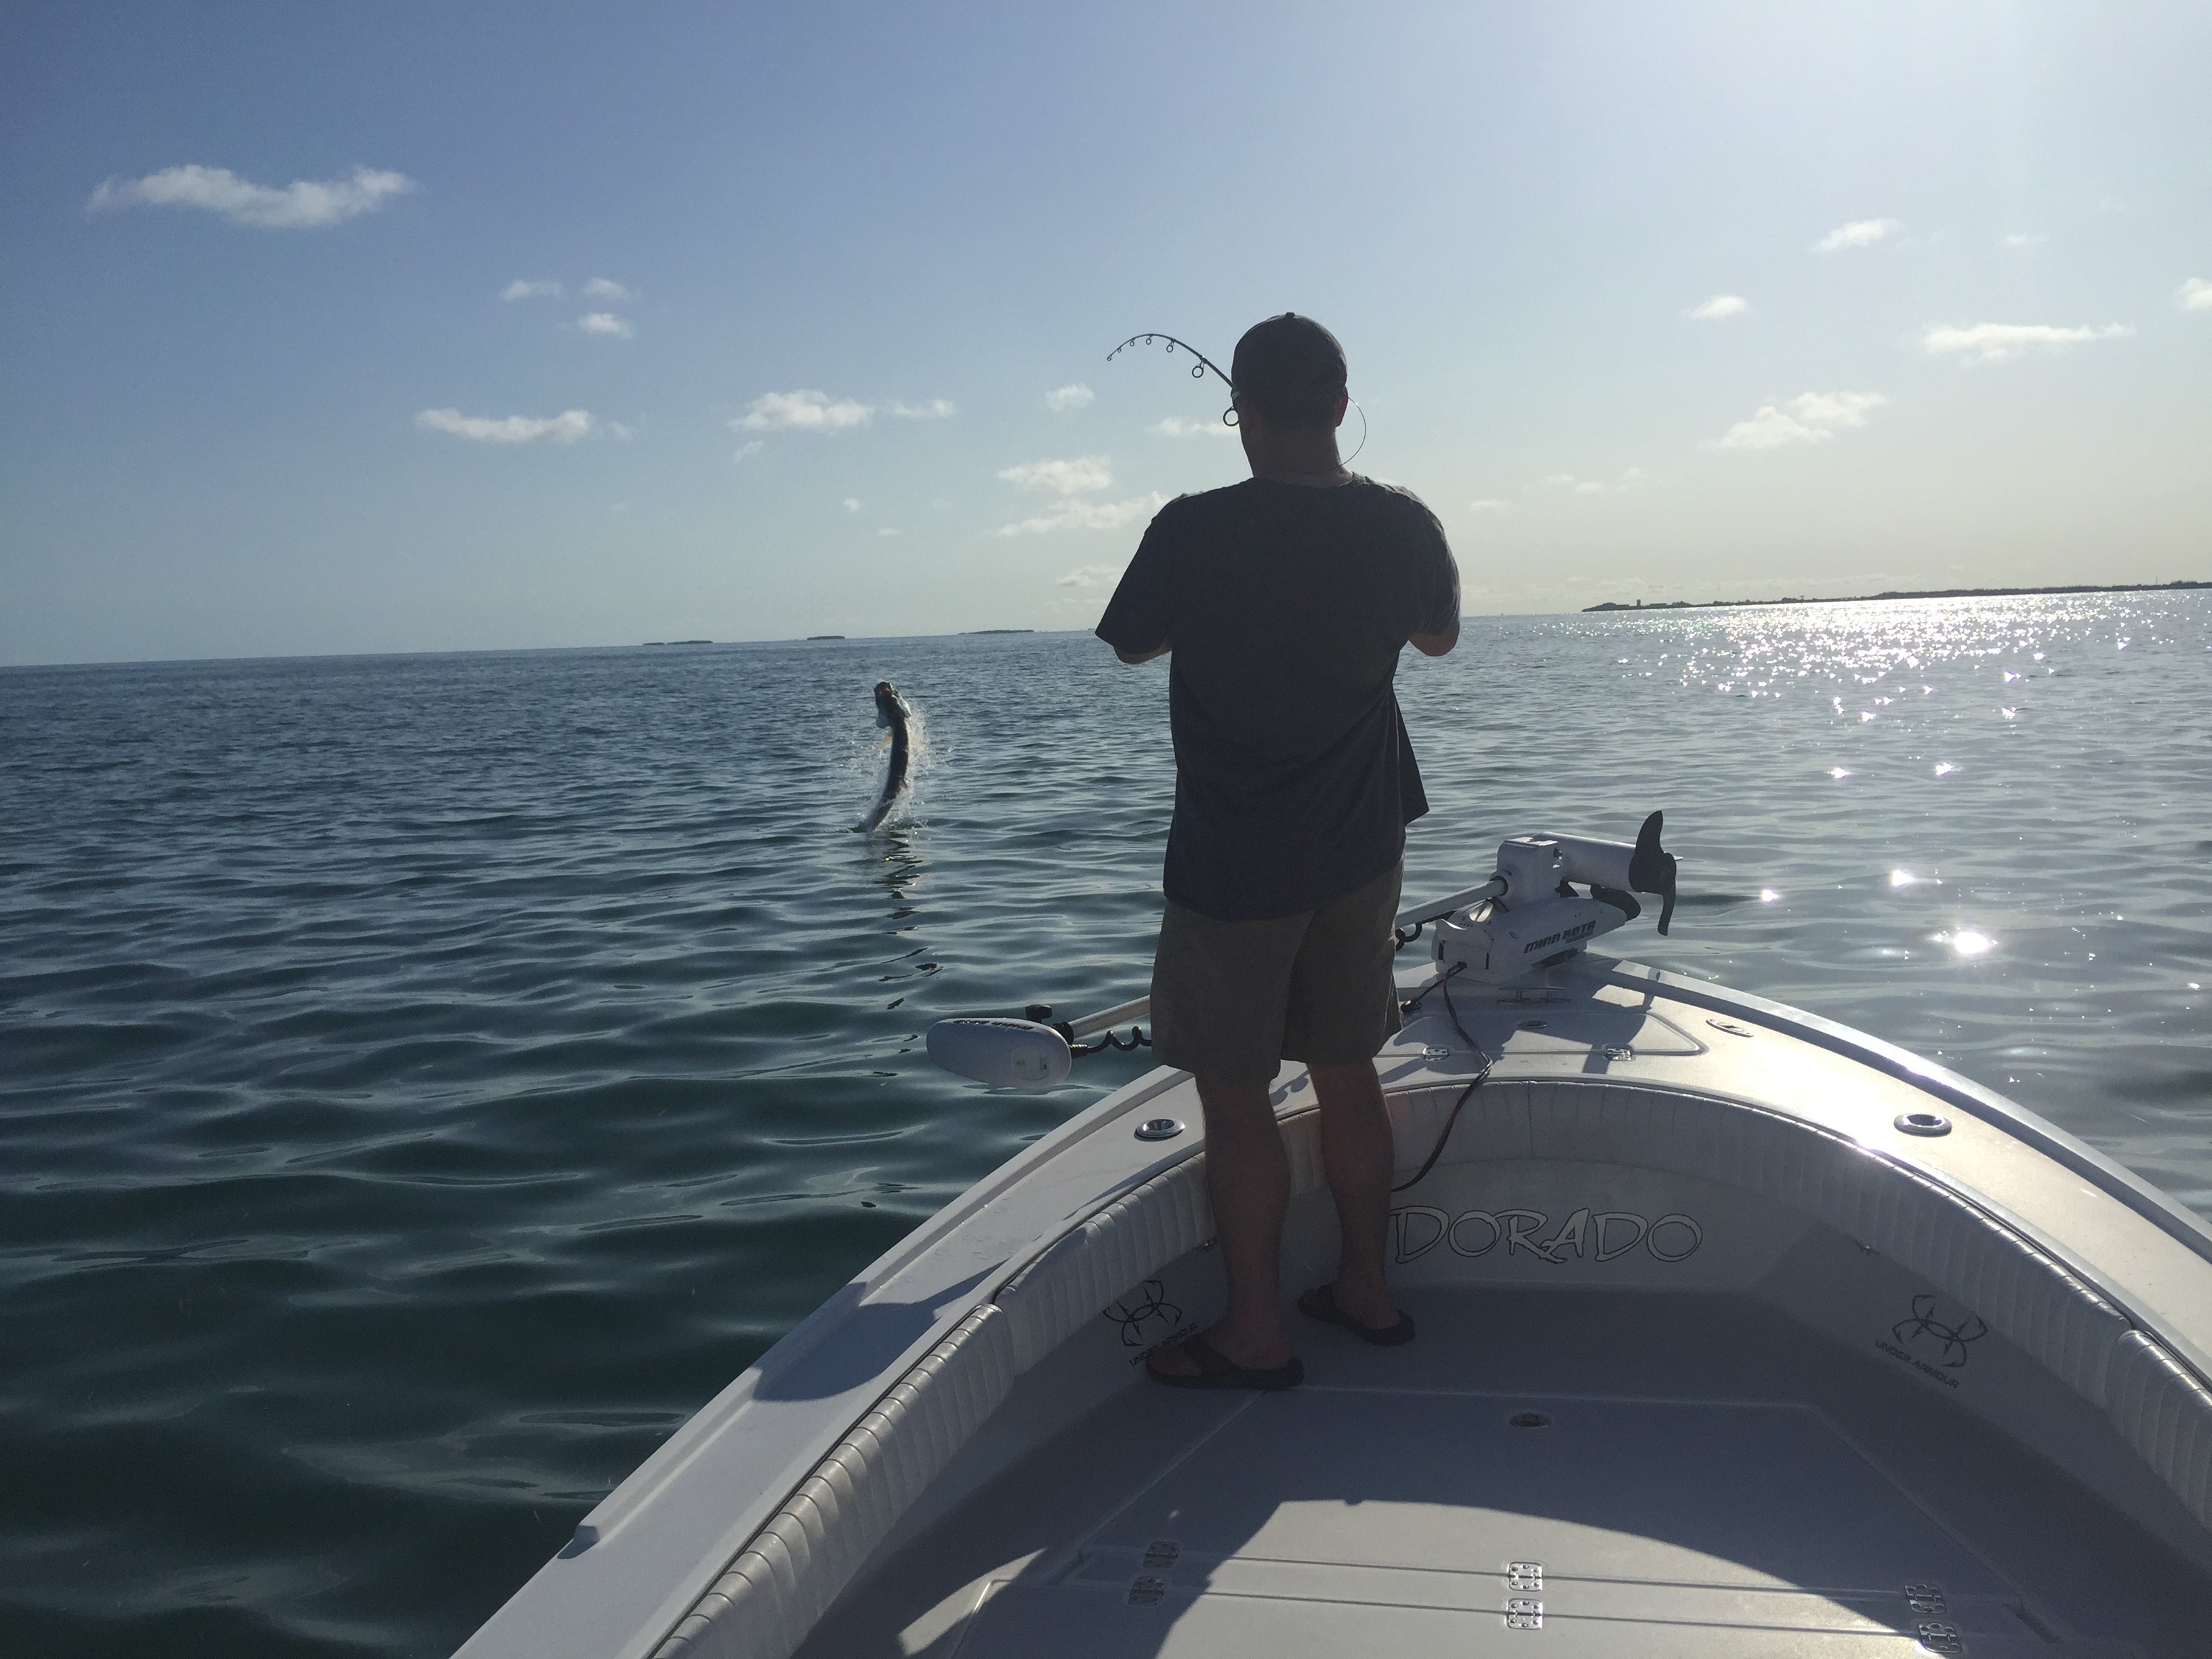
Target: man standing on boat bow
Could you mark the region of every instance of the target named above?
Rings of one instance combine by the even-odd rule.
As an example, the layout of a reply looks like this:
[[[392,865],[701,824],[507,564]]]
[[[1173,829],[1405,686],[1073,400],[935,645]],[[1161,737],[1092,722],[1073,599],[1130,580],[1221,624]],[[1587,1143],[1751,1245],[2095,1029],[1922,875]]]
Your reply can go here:
[[[1194,1073],[1205,1114],[1207,1184],[1228,1282],[1227,1316],[1206,1332],[1152,1355],[1151,1376],[1172,1386],[1285,1389],[1303,1379],[1283,1319],[1278,1264],[1290,1172],[1268,1091],[1283,1060],[1305,1064],[1318,1099],[1325,1171],[1342,1227],[1338,1275],[1300,1297],[1299,1310],[1381,1345],[1410,1340],[1413,1324],[1394,1304],[1382,1268],[1395,1146],[1372,1058],[1400,1024],[1392,967],[1406,824],[1428,807],[1392,686],[1401,646],[1441,657],[1459,636],[1459,575],[1439,522],[1412,493],[1349,472],[1340,461],[1335,434],[1348,408],[1346,357],[1335,337],[1314,320],[1287,313],[1256,325],[1238,341],[1230,376],[1250,480],[1170,501],[1151,524],[1096,631],[1127,664],[1171,654],[1169,706],[1178,781],[1162,882],[1166,902],[1152,985],[1154,1059]]]

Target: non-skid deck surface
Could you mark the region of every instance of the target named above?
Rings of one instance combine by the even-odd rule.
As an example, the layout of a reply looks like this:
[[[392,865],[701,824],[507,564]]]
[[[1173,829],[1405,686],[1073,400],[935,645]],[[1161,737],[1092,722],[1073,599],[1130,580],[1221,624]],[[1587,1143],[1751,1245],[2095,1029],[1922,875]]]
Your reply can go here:
[[[2143,1622],[2100,1616],[2101,1583],[2116,1611],[2191,1592],[2072,1486],[1906,1391],[1766,1311],[1729,1297],[1553,1297],[1466,1291],[1424,1307],[1425,1337],[1410,1350],[1370,1351],[1334,1332],[1306,1335],[1309,1384],[1283,1395],[1198,1395],[1135,1389],[975,1498],[837,1611],[807,1655],[927,1652],[937,1659],[1289,1659],[1374,1653],[1838,1659],[1912,1654],[2158,1656],[2178,1604]],[[1741,1355],[1747,1321],[1767,1358],[1716,1382],[1710,1360],[1718,1333]],[[1615,1356],[1603,1370],[1589,1364],[1593,1342]]]
[[[1358,1651],[1364,1642],[1443,1644],[1444,1650],[1521,1652],[1540,1632],[1544,1653],[1877,1653],[1891,1644],[2052,1650],[2008,1607],[2020,1592],[1923,1512],[1808,1407],[1322,1388],[1253,1401],[1187,1459],[1097,1528],[1059,1583],[1002,1584],[990,1595],[961,1653],[964,1659],[1007,1659],[1035,1654],[1268,1656]]]

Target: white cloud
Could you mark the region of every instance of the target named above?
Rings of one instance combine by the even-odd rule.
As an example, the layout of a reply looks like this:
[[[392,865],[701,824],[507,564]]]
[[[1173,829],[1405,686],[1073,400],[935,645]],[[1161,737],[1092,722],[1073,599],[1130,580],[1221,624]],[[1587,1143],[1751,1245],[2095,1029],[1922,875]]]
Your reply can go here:
[[[586,296],[616,301],[627,301],[633,297],[632,292],[618,283],[602,277],[594,277],[585,283],[581,291]]]
[[[560,297],[563,292],[562,286],[558,281],[550,279],[517,279],[507,285],[499,295],[501,301],[510,302],[543,297]]]
[[[1172,438],[1205,437],[1208,436],[1233,438],[1237,435],[1235,428],[1219,421],[1194,421],[1171,416],[1154,424],[1147,429],[1157,434]]]
[[[941,398],[917,406],[894,402],[884,407],[849,398],[835,398],[818,390],[799,390],[786,392],[770,392],[753,400],[744,415],[729,423],[734,431],[799,430],[836,432],[869,424],[877,413],[886,412],[896,417],[917,420],[948,418],[957,413],[954,404]]]
[[[842,503],[848,514],[857,514],[861,510],[862,503],[858,498],[846,497]]]
[[[878,528],[876,533],[878,538],[897,538],[901,533],[900,530],[895,527],[886,526]]]
[[[766,447],[763,440],[750,440],[740,445],[733,453],[732,458],[733,464],[743,462],[750,457],[763,451]]]
[[[586,314],[578,319],[577,326],[585,332],[627,339],[634,337],[635,327],[626,319],[609,312],[598,312]]]
[[[167,168],[132,181],[112,177],[96,188],[87,206],[93,211],[139,205],[190,207],[214,212],[238,224],[257,228],[306,228],[335,224],[380,208],[390,198],[418,189],[416,182],[399,173],[356,167],[349,178],[323,181],[295,180],[281,189],[252,183],[223,168],[190,165]]]
[[[1692,319],[1703,321],[1717,321],[1740,314],[1748,309],[1747,301],[1738,295],[1716,295],[1703,303],[1687,311],[1685,314]]]
[[[2113,323],[2101,328],[1986,323],[1970,326],[1932,325],[1924,331],[1922,343],[1929,355],[1972,354],[1974,361],[1996,362],[2019,351],[2035,347],[2059,348],[2100,339],[2130,337],[2134,328]]]
[[[2176,291],[2176,301],[2185,309],[2194,311],[2212,311],[2212,283],[2203,278],[2192,276],[2183,283]]]
[[[1073,529],[1112,529],[1155,512],[1165,503],[1165,497],[1155,492],[1116,503],[1103,503],[1070,499],[1053,509],[1050,513],[1000,526],[995,533],[1002,537]]]
[[[1091,455],[1060,459],[1049,459],[1001,469],[997,477],[1020,488],[1064,495],[1097,492],[1110,487],[1112,481],[1109,457]]]
[[[1882,394],[1845,392],[1826,393],[1808,392],[1791,401],[1788,409],[1799,422],[1824,429],[1850,428],[1863,426],[1868,412],[1888,401]]]
[[[1126,566],[1119,563],[1101,563],[1084,566],[1070,571],[1057,580],[1056,586],[1088,588],[1105,586],[1117,581]]]
[[[2003,246],[2008,248],[2020,249],[2035,246],[2043,244],[2048,238],[2042,233],[2017,233],[2005,235],[2002,240]]]
[[[1838,227],[1813,245],[1813,251],[1826,254],[1851,248],[1869,246],[1882,240],[1904,228],[1901,222],[1893,219],[1881,218],[1852,222]]]
[[[732,428],[750,431],[784,430],[840,431],[867,424],[874,411],[871,406],[851,399],[834,398],[817,390],[799,390],[787,392],[770,392],[753,400],[746,414],[732,422]]]
[[[1477,512],[1497,512],[1508,510],[1510,503],[1503,500],[1486,498],[1469,502],[1470,510]]]
[[[1094,400],[1095,394],[1086,383],[1074,383],[1048,391],[1044,395],[1043,401],[1048,408],[1055,411],[1064,411],[1088,407]]]
[[[571,443],[586,435],[592,428],[592,416],[581,409],[567,410],[556,416],[543,418],[514,416],[504,417],[464,416],[455,409],[422,410],[415,419],[419,428],[443,432],[477,441],[511,445],[535,442]]]
[[[1571,473],[1561,472],[1547,476],[1540,482],[1542,487],[1571,490],[1578,495],[1591,495],[1623,492],[1650,477],[1641,467],[1630,467],[1613,480],[1582,478]]]
[[[1863,426],[1868,412],[1888,401],[1881,394],[1844,392],[1830,393],[1808,392],[1790,401],[1785,406],[1764,405],[1749,419],[1735,423],[1717,442],[1717,447],[1760,449],[1828,441],[1839,430]]]

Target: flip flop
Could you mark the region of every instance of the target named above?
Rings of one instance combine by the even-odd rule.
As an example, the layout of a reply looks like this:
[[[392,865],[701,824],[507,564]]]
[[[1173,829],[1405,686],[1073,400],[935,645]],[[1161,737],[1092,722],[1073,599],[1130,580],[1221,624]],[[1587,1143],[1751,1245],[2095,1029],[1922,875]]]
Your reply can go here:
[[[1304,1379],[1303,1362],[1295,1357],[1282,1366],[1265,1370],[1237,1366],[1200,1337],[1192,1336],[1178,1345],[1200,1369],[1193,1375],[1164,1374],[1146,1363],[1146,1372],[1155,1382],[1171,1387],[1198,1389],[1246,1389],[1264,1391],[1282,1391],[1296,1386]]]
[[[1304,1292],[1297,1300],[1297,1310],[1308,1317],[1341,1327],[1371,1345],[1394,1347],[1413,1340],[1416,1334],[1414,1323],[1402,1310],[1394,1326],[1378,1328],[1358,1321],[1336,1304],[1333,1284],[1322,1284]]]

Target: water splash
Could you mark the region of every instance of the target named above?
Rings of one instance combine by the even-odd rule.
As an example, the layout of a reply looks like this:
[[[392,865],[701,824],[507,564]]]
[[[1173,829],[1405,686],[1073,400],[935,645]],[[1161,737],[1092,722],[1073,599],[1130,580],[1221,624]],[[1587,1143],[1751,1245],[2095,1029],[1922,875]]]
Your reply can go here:
[[[856,734],[848,748],[843,770],[855,792],[848,822],[872,834],[917,823],[924,779],[938,757],[931,744],[929,722],[925,710],[910,696],[902,691],[898,696],[906,713],[908,750],[904,787],[883,817],[871,827],[865,823],[881,795],[893,746],[893,735],[886,727]]]

